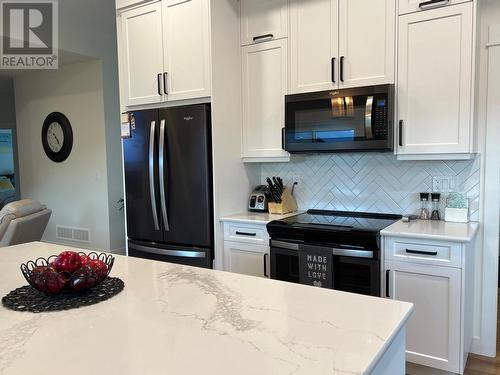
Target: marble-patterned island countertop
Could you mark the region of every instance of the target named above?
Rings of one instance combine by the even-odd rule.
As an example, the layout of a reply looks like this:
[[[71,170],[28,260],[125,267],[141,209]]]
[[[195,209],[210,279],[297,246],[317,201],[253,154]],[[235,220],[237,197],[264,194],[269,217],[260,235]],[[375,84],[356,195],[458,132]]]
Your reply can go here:
[[[0,375],[43,374],[169,375],[284,374],[384,374],[383,366],[392,366],[391,374],[404,374],[404,338],[405,326],[413,307],[407,303],[210,270],[117,256],[112,274],[125,281],[125,289],[115,297],[95,305],[67,311],[37,314],[12,311],[0,306]],[[0,296],[26,283],[19,270],[19,264],[27,260],[58,253],[68,248],[37,242],[0,249]]]
[[[404,222],[400,220],[381,231],[381,236],[399,237],[436,240],[440,241],[463,242],[470,242],[474,239],[480,224],[476,222],[462,223],[427,220],[416,220],[408,222]]]

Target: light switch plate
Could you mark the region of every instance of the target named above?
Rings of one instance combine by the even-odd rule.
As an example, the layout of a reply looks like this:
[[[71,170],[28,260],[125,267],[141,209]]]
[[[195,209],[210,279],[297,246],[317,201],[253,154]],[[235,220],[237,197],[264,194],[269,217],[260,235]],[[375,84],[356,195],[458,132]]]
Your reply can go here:
[[[441,193],[445,193],[452,192],[456,190],[456,180],[455,176],[434,176],[433,179],[433,183],[432,188],[433,192]]]

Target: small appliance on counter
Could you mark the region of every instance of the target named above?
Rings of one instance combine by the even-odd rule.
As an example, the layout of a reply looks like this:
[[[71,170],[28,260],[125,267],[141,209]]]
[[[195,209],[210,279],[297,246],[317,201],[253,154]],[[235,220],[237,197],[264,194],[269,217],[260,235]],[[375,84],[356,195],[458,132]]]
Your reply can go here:
[[[258,185],[250,195],[248,203],[248,207],[249,211],[254,212],[268,212],[268,200],[266,196],[267,186],[265,185]]]

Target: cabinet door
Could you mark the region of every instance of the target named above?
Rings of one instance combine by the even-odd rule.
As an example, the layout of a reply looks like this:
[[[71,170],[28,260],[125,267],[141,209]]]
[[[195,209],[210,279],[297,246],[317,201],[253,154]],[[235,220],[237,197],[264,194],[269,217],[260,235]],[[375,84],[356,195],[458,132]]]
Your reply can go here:
[[[282,158],[288,155],[282,148],[282,139],[281,132],[284,125],[284,100],[287,90],[287,39],[283,39],[242,47],[242,103],[243,121],[242,158]]]
[[[290,7],[290,87],[291,93],[311,92],[338,88],[339,77],[338,64],[338,0],[316,0],[312,1],[296,0],[291,0]]]
[[[121,45],[123,69],[123,87],[125,106],[131,106],[163,102],[164,98],[162,94],[161,77],[163,70],[162,16],[161,3],[157,2],[121,13],[121,26],[122,40]]]
[[[228,241],[224,241],[224,269],[225,271],[261,277],[269,277],[269,250],[268,246],[256,245]]]
[[[342,72],[340,79],[340,87],[344,88],[394,83],[396,8],[396,0],[340,0],[339,11],[339,56]]]
[[[168,101],[205,97],[209,97],[211,93],[210,48],[209,5],[208,0],[163,0],[163,21],[165,53],[165,67],[168,97]]]
[[[428,4],[428,0],[399,0],[399,14],[403,14],[415,12],[423,11],[449,5],[471,1],[472,0],[446,0],[438,1],[432,4]]]
[[[288,0],[241,0],[241,44],[245,45],[267,40],[283,38],[288,36]]]
[[[471,90],[472,81],[473,13],[472,2],[406,15],[400,17],[398,69],[399,139],[398,154],[409,154],[470,153],[470,130],[472,101]]]
[[[459,373],[461,328],[461,270],[453,268],[423,265],[401,262],[385,261],[385,267],[389,283],[389,296],[393,299],[413,303],[415,308],[407,327],[407,361],[414,363],[456,373]]]

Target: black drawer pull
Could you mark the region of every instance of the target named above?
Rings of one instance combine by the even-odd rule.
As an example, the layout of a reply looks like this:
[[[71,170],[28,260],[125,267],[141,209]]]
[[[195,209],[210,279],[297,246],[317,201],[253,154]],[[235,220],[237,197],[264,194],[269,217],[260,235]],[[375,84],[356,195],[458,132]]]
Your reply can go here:
[[[431,1],[426,1],[419,4],[419,8],[423,8],[440,5],[445,5],[450,2],[449,1],[449,0],[429,0]]]
[[[254,233],[244,232],[236,231],[236,235],[251,236],[255,236],[258,234]]]
[[[431,256],[435,256],[439,253],[437,251],[433,252],[422,251],[416,250],[406,249],[406,253],[411,254],[426,255]]]
[[[390,298],[390,270],[386,270],[386,293],[385,293],[387,298]]]
[[[261,40],[262,39],[271,39],[275,36],[272,34],[265,34],[263,35],[258,36],[254,37],[253,36],[253,41]]]

